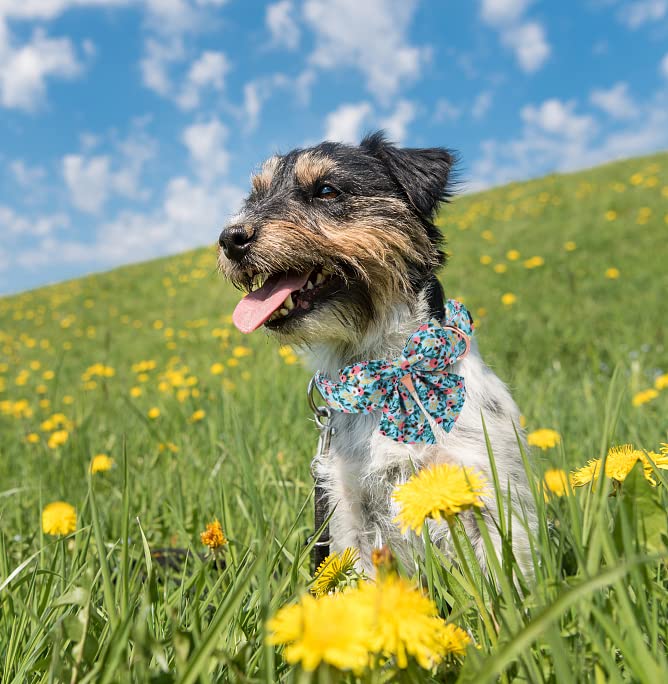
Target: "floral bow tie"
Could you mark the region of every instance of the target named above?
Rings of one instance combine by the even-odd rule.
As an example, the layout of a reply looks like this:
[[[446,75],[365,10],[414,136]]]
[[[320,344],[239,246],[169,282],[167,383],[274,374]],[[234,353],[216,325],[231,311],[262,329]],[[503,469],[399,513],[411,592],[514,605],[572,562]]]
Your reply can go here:
[[[433,318],[419,327],[409,338],[400,357],[389,360],[372,360],[351,365],[340,370],[338,383],[317,372],[315,376],[315,383],[326,402],[332,409],[347,413],[368,413],[381,410],[379,432],[399,442],[434,444],[436,440],[427,415],[446,432],[450,431],[463,407],[466,393],[464,377],[448,372],[449,367],[465,356],[469,349],[474,326],[469,311],[459,302],[448,299],[445,303],[445,315],[442,323]]]

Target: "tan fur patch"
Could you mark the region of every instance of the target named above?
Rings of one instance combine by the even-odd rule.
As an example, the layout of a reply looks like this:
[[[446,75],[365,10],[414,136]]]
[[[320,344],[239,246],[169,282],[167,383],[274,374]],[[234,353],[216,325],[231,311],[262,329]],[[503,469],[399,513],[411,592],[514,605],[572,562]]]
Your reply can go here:
[[[257,191],[267,191],[270,189],[272,180],[280,161],[279,156],[273,156],[264,161],[259,173],[251,177],[252,188]]]
[[[331,173],[335,166],[334,161],[324,155],[308,151],[301,154],[298,158],[295,164],[295,176],[298,183],[303,187],[308,187],[313,185],[319,180],[323,179],[327,174]]]

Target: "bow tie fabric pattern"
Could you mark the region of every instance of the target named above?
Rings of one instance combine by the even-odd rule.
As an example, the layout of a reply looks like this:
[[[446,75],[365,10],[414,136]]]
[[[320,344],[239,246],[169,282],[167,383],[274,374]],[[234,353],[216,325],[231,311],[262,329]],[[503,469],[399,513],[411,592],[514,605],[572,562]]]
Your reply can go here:
[[[450,366],[467,353],[468,339],[473,334],[473,324],[470,314],[462,303],[448,299],[445,304],[445,315],[442,323],[433,318],[419,327],[408,339],[401,355],[396,359],[367,361],[348,366],[340,370],[338,381],[333,381],[319,372],[315,374],[315,383],[326,402],[332,409],[346,413],[362,413],[381,412],[379,427],[380,433],[398,442],[435,444],[436,439],[425,411],[446,433],[451,430],[464,405],[466,391],[464,378],[449,371]]]

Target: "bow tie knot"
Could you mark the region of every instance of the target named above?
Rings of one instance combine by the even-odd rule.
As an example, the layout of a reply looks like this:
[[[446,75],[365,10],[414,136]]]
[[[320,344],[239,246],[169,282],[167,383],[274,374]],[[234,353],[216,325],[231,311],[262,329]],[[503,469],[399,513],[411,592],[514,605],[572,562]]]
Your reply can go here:
[[[339,382],[332,381],[319,372],[315,375],[315,383],[328,405],[335,410],[348,413],[363,413],[380,412],[379,430],[381,434],[400,442],[412,443],[421,442],[432,444],[436,441],[431,427],[430,420],[447,432],[451,430],[464,404],[465,394],[464,378],[448,371],[450,366],[465,356],[468,351],[473,328],[470,315],[462,303],[447,299],[443,324],[435,318],[421,325],[408,339],[401,355],[395,360],[374,360],[362,362],[343,368],[339,373]]]

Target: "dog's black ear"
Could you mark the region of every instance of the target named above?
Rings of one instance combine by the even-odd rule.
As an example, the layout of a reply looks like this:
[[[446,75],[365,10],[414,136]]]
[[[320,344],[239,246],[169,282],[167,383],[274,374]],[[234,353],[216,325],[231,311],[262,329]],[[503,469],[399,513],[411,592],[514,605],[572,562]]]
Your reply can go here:
[[[419,213],[428,218],[432,217],[440,202],[447,200],[451,195],[449,181],[451,170],[456,158],[452,152],[442,148],[399,148],[388,142],[381,131],[365,136],[359,146],[366,152],[384,163],[411,203]]]

